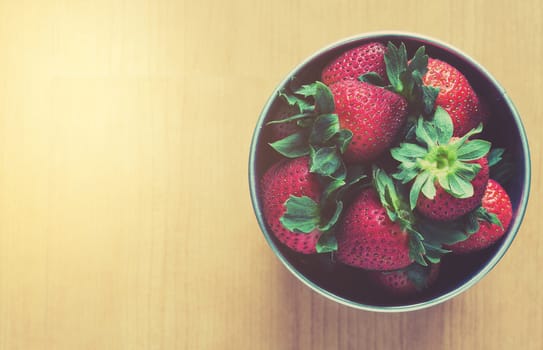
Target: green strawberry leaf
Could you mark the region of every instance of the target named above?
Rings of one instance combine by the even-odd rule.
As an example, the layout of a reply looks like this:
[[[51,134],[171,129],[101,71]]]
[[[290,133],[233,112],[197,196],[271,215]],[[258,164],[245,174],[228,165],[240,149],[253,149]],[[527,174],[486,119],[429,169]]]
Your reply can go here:
[[[329,177],[330,179],[335,180],[345,180],[347,175],[347,169],[345,164],[341,157],[338,156],[340,160],[339,166],[337,170],[332,174]]]
[[[396,196],[396,192],[392,188],[387,186],[384,190],[384,194],[380,195],[382,204],[385,209],[390,220],[394,222],[397,222],[399,218],[398,211],[399,213],[399,203]]]
[[[346,192],[348,192],[353,186],[361,184],[362,180],[368,179],[367,170],[365,166],[358,164],[350,164],[346,169],[346,175],[344,180],[345,184],[340,188],[338,190],[337,194],[338,198],[343,198]],[[366,183],[362,183],[362,186],[369,185]]]
[[[400,77],[401,85],[403,90],[399,93],[406,98],[408,102],[412,103],[416,100],[417,88],[418,87],[416,79],[414,77],[413,72],[407,70],[400,73]]]
[[[317,116],[313,124],[309,139],[310,144],[324,144],[340,131],[339,120],[337,114],[322,114]]]
[[[423,243],[427,252],[432,251],[434,252],[434,256],[437,258],[436,254],[439,254],[440,256],[444,254],[450,253],[451,251],[440,246],[441,243],[439,243],[439,244],[435,242],[432,243],[425,241]],[[464,237],[466,236],[461,236]]]
[[[335,202],[335,209],[328,221],[318,227],[320,231],[327,231],[329,230],[336,224],[343,209],[343,203],[342,201],[339,201]]]
[[[323,114],[330,114],[335,112],[335,107],[333,95],[330,89],[325,84],[321,82],[317,82],[318,86],[317,93],[314,98],[315,98],[315,108],[318,113]]]
[[[279,124],[291,122],[296,121],[298,121],[302,119],[306,119],[312,117],[312,114],[310,113],[303,113],[299,114],[296,114],[292,116],[283,119],[277,120],[273,120],[265,124],[268,125]]]
[[[492,167],[496,165],[503,159],[503,155],[506,149],[502,148],[493,148],[489,153],[487,156],[488,164],[489,167]]]
[[[373,184],[379,197],[381,204],[385,209],[390,220],[398,223],[403,230],[409,232],[412,228],[414,221],[414,217],[412,212],[409,207],[409,205],[406,201],[403,194],[402,187],[401,189],[387,173],[375,166],[373,168]]]
[[[431,250],[442,254],[450,252],[442,247],[445,245],[450,245],[464,240],[468,237],[464,231],[464,226],[460,221],[446,222],[439,222],[431,221],[418,216],[416,228],[420,231],[424,238],[425,247],[431,247]]]
[[[316,249],[317,253],[324,253],[333,252],[337,250],[338,249],[338,245],[337,240],[335,236],[330,234],[322,234],[319,238],[317,242]]]
[[[290,106],[296,106],[301,114],[307,113],[310,113],[314,111],[314,107],[312,104],[305,100],[294,95],[290,95],[284,92],[285,91],[279,91],[279,96],[283,98],[287,103]]]
[[[425,123],[424,118],[419,117],[416,127],[415,132],[417,140],[425,145],[430,148],[436,146],[437,133],[434,128],[429,125],[431,124]]]
[[[449,179],[446,173],[439,173],[437,176],[438,183],[445,191],[449,191],[450,189]]]
[[[503,230],[503,225],[497,215],[488,211],[488,210],[481,206],[474,211],[474,215],[477,219],[481,221],[485,221],[492,224],[500,226]]]
[[[395,196],[396,194],[392,188],[387,186],[383,189],[383,193],[380,192],[379,194],[382,205],[385,209],[390,220],[394,222],[397,222],[399,218],[398,211],[398,202]]]
[[[425,247],[426,251],[425,257],[428,262],[432,264],[436,264],[440,262],[443,256],[451,252],[450,250],[445,249],[438,245],[433,244],[429,244],[429,243],[425,241],[423,243]]]
[[[420,46],[409,61],[407,57],[407,52],[404,42],[398,47],[389,42],[387,46],[387,50],[384,57],[387,75],[390,85],[384,87],[401,95],[408,101],[410,113],[417,115],[428,116],[432,114],[435,106],[435,102],[439,92],[438,88],[424,85],[423,78],[428,70],[428,63],[429,57],[426,53],[425,46]],[[371,75],[366,76],[362,75],[359,80],[373,82],[379,84],[378,78]]]
[[[318,204],[312,199],[306,196],[299,197],[291,195],[285,203],[286,211],[280,219],[281,222],[285,228],[293,232],[300,233],[309,233],[313,231],[317,228],[320,221],[320,209]]]
[[[313,97],[315,104],[315,111],[319,114],[329,114],[334,113],[335,107],[333,95],[329,88],[323,82],[317,81],[313,83],[308,85],[304,85],[295,93],[302,95],[306,97]]]
[[[409,249],[410,259],[422,265],[426,265],[425,257],[425,248],[423,244],[424,237],[414,228],[415,218],[412,212],[409,208],[402,195],[391,177],[387,175],[385,171],[373,165],[373,184],[379,196],[382,205],[385,209],[390,220],[399,224],[403,231],[409,233]]]
[[[444,108],[438,106],[431,121],[427,122],[435,129],[436,139],[437,143],[442,145],[449,143],[453,134],[454,127],[450,116]]]
[[[434,186],[432,174],[428,171],[423,171],[416,176],[415,180],[412,185],[409,193],[409,197],[410,209],[415,209],[418,199],[423,187]],[[433,192],[435,197],[435,187],[434,190],[426,189],[426,192],[430,194]],[[430,182],[430,185],[426,185],[426,182]],[[428,197],[433,200],[433,197]]]
[[[490,149],[490,142],[483,140],[468,140],[469,136],[482,131],[481,125],[467,133],[460,141],[452,138],[453,132],[453,124],[449,114],[442,107],[437,107],[435,112],[431,119],[427,120],[422,116],[418,118],[415,128],[416,141],[410,142],[404,142],[390,151],[393,158],[401,163],[392,177],[404,184],[412,182],[409,194],[409,204],[411,209],[415,208],[421,192],[426,198],[433,199],[436,194],[436,182],[446,191],[456,198],[468,198],[473,196],[474,190],[471,183],[481,168],[480,164],[470,162],[486,155]]]
[[[406,71],[407,67],[407,54],[405,44],[401,43],[399,47],[396,47],[392,42],[388,42],[387,49],[384,56],[386,67],[387,76],[391,84],[394,91],[399,92],[404,90],[403,84],[400,77],[401,74]]]
[[[348,190],[354,186],[360,184],[363,179],[367,178],[366,169],[360,165],[350,165],[348,169],[342,164],[343,168],[345,168],[345,176],[341,179],[328,178],[321,199],[321,212],[326,214],[321,214],[321,222],[318,227],[318,229],[325,232],[329,235],[333,235],[334,234],[330,231],[339,219],[343,210],[343,197]]]
[[[402,139],[406,142],[415,142],[416,140],[416,133],[415,133],[417,121],[417,117],[413,115],[408,115],[407,120],[403,133],[401,134],[404,135]]]
[[[454,197],[463,199],[465,198],[469,198],[473,196],[474,192],[473,186],[471,182],[458,175],[453,173],[454,174],[448,174],[446,177],[448,184],[448,188],[444,189]]]
[[[480,228],[480,222],[486,221],[496,225],[501,225],[501,222],[495,214],[488,212],[484,207],[480,207],[465,215],[463,219],[456,220],[451,223],[440,224],[436,223],[431,224],[427,222],[423,222],[421,228],[430,244],[434,247],[433,249],[437,251],[441,244],[454,244],[465,240],[470,236],[478,232]]]
[[[478,159],[484,157],[489,151],[491,147],[491,143],[487,141],[478,139],[476,140],[472,140],[463,144],[458,148],[457,152],[457,156],[459,160],[465,161],[469,161]]]
[[[417,290],[421,291],[428,286],[428,278],[430,274],[430,266],[424,266],[420,264],[413,264],[404,269],[407,276],[408,280],[412,282]]]
[[[308,155],[310,151],[308,142],[308,138],[307,133],[301,131],[269,144],[272,148],[284,156],[288,158],[295,158],[303,156]]]
[[[317,148],[317,149],[310,145],[310,172],[318,174],[324,176],[330,176],[334,174],[341,166],[342,160],[338,153],[336,146],[328,147]]]
[[[362,180],[368,178],[368,175],[366,166],[359,164],[350,164],[347,170],[346,184],[349,186],[353,185],[360,182]]]
[[[407,161],[402,163],[398,166],[399,171],[393,174],[392,177],[397,180],[398,180],[403,184],[405,184],[413,180],[420,172],[420,170],[416,162],[407,162]]]
[[[378,73],[374,72],[368,72],[358,77],[359,81],[368,83],[377,86],[381,87],[385,87],[387,85],[384,79]]]
[[[374,185],[378,194],[380,198],[381,203],[386,210],[391,221],[397,221],[397,213],[400,209],[400,199],[395,187],[395,185],[391,177],[388,176],[385,171],[375,166],[373,168],[373,179]]]
[[[425,197],[430,199],[434,199],[436,194],[435,179],[433,176],[429,176],[429,177],[424,183],[422,186],[421,191]]]
[[[439,88],[436,88],[432,86],[423,85],[422,87],[423,109],[423,113],[426,115],[430,115],[434,109],[436,99],[439,93]]]
[[[296,94],[301,95],[305,97],[314,97],[317,93],[318,86],[316,81],[314,83],[303,85],[297,90],[295,92]]]
[[[415,53],[413,57],[410,61],[408,65],[408,71],[415,73],[415,77],[419,83],[422,83],[422,78],[427,71],[428,59],[428,55],[425,54],[425,46],[420,46]]]
[[[471,235],[479,231],[480,227],[479,221],[477,217],[477,216],[472,213],[468,213],[466,216],[465,221],[465,230],[466,234]]]
[[[409,248],[409,256],[412,261],[414,261],[423,266],[427,266],[427,263],[425,259],[426,251],[425,247],[423,243],[424,237],[418,232],[410,229],[409,236],[409,240],[408,244]]]
[[[457,146],[455,147],[458,148],[465,144],[468,139],[472,136],[476,134],[481,133],[483,129],[483,126],[481,122],[477,127],[472,129],[460,138],[451,143],[451,145]]]
[[[393,148],[390,152],[392,157],[396,160],[400,162],[413,162],[417,159],[425,156],[428,151],[423,147],[417,144],[409,143],[402,143],[397,147]]]
[[[440,144],[440,140],[444,136],[440,135],[440,130],[437,125],[436,121],[431,121],[429,122],[424,120],[424,119],[421,115],[420,119],[423,121],[422,126],[425,130],[426,134],[429,136],[432,141],[432,144],[436,144],[434,145]]]
[[[425,244],[426,250],[425,258],[432,264],[436,264],[440,262],[443,255],[450,252],[451,251],[448,251],[442,252],[436,249],[433,249],[434,247]]]
[[[459,162],[455,165],[457,165],[455,169],[455,173],[462,178],[468,181],[472,181],[481,169],[480,165],[476,163],[467,163]]]
[[[326,201],[337,193],[337,191],[343,188],[347,184],[345,180],[339,179],[334,179],[329,182],[328,182],[323,191],[323,200]]]
[[[340,129],[336,135],[334,135],[333,141],[337,146],[341,154],[344,154],[353,137],[353,133],[348,129]]]

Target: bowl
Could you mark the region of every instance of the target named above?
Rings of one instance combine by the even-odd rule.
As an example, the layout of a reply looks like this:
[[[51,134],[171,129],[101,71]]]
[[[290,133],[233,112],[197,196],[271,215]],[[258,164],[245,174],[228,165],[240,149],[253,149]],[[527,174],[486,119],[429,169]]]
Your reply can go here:
[[[395,32],[377,32],[354,36],[329,45],[309,57],[288,74],[272,93],[258,118],[251,143],[249,161],[249,186],[253,208],[262,233],[273,252],[289,271],[312,290],[340,304],[363,310],[381,312],[398,312],[418,310],[442,303],[469,289],[491,271],[508,250],[518,232],[526,210],[530,187],[530,158],[527,138],[518,112],[504,89],[485,68],[460,50],[433,38],[411,33]],[[449,257],[442,262],[440,276],[434,285],[418,295],[405,299],[390,298],[365,281],[369,278],[366,271],[333,262],[328,254],[305,255],[293,252],[281,244],[271,232],[263,217],[261,200],[259,196],[259,181],[265,170],[279,158],[268,144],[269,140],[268,129],[264,125],[277,115],[280,104],[278,92],[292,84],[293,76],[301,85],[320,80],[320,73],[325,65],[345,51],[372,41],[405,43],[410,57],[419,46],[424,45],[429,56],[443,60],[454,66],[464,74],[480,97],[488,104],[493,121],[485,127],[485,137],[498,147],[504,147],[512,154],[515,161],[515,174],[505,187],[511,199],[513,210],[513,217],[506,233],[496,244],[478,253],[459,257]]]

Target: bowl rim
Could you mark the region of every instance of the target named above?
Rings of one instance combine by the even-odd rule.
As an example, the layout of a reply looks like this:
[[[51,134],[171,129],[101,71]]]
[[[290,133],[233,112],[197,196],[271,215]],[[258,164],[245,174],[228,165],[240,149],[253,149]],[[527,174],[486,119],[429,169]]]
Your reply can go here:
[[[374,31],[355,35],[336,41],[320,49],[309,56],[288,73],[284,79],[277,85],[261,111],[251,140],[249,160],[249,182],[251,201],[261,232],[275,255],[289,271],[308,287],[319,294],[340,304],[360,310],[388,313],[394,313],[420,310],[440,304],[462,293],[472,287],[491,271],[503,257],[511,245],[519,230],[525,215],[529,197],[531,182],[531,161],[528,141],[526,132],[517,109],[503,87],[489,71],[471,57],[456,47],[433,37],[416,33],[404,31]],[[521,139],[521,147],[524,158],[524,177],[518,209],[509,229],[509,233],[499,248],[481,270],[452,290],[429,300],[411,304],[388,306],[364,304],[341,297],[327,290],[313,282],[294,267],[282,253],[270,236],[258,205],[258,179],[256,179],[255,168],[259,132],[262,128],[266,116],[276,98],[280,88],[288,83],[289,79],[308,64],[326,52],[361,41],[383,38],[382,37],[422,41],[436,47],[446,50],[476,68],[499,91],[511,113]]]

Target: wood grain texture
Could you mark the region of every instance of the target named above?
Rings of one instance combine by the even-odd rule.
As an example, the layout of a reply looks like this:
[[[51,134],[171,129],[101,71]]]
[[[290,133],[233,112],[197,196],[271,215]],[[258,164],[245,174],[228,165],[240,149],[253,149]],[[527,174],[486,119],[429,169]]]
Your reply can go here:
[[[130,1],[18,1],[0,0],[0,350],[69,349],[535,349],[543,348],[543,280],[539,278],[543,247],[542,219],[537,212],[542,206],[541,156],[543,135],[541,89],[543,82],[542,2],[532,0],[517,3],[509,1],[335,1],[251,1],[247,0],[213,1],[134,0]],[[449,42],[482,63],[504,86],[518,108],[528,133],[533,161],[532,193],[526,219],[510,251],[490,274],[469,291],[444,304],[426,310],[402,314],[379,314],[348,309],[313,293],[292,276],[274,256],[261,235],[249,199],[247,172],[249,144],[259,112],[276,84],[301,60],[327,44],[359,33],[390,29],[422,33]]]

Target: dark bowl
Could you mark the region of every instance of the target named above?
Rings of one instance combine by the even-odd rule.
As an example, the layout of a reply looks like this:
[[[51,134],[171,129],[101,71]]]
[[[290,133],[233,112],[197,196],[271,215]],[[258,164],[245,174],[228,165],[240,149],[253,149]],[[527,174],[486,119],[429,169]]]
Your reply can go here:
[[[503,88],[484,67],[457,49],[437,40],[416,34],[387,32],[379,32],[360,35],[337,42],[315,53],[295,68],[277,87],[265,105],[256,125],[250,150],[249,165],[249,180],[251,199],[258,222],[266,240],[275,254],[288,270],[313,290],[339,303],[359,309],[384,312],[396,312],[416,310],[439,304],[467,290],[480,280],[499,262],[510,246],[518,231],[524,216],[528,200],[530,185],[530,158],[527,138],[519,115],[512,102]],[[505,235],[493,246],[481,252],[464,256],[448,256],[442,261],[441,272],[437,282],[422,294],[406,299],[398,299],[387,297],[367,283],[367,272],[332,262],[328,254],[304,255],[292,252],[280,243],[270,231],[263,218],[261,201],[259,197],[259,181],[264,172],[279,157],[270,149],[268,129],[263,126],[278,112],[280,104],[277,92],[290,84],[306,84],[320,79],[320,73],[325,65],[345,51],[371,41],[405,43],[410,55],[421,45],[425,45],[429,56],[443,60],[460,70],[468,79],[480,98],[488,104],[493,121],[485,129],[485,138],[491,141],[494,146],[503,147],[513,154],[515,162],[515,174],[505,187],[511,199],[513,208],[513,218]]]

